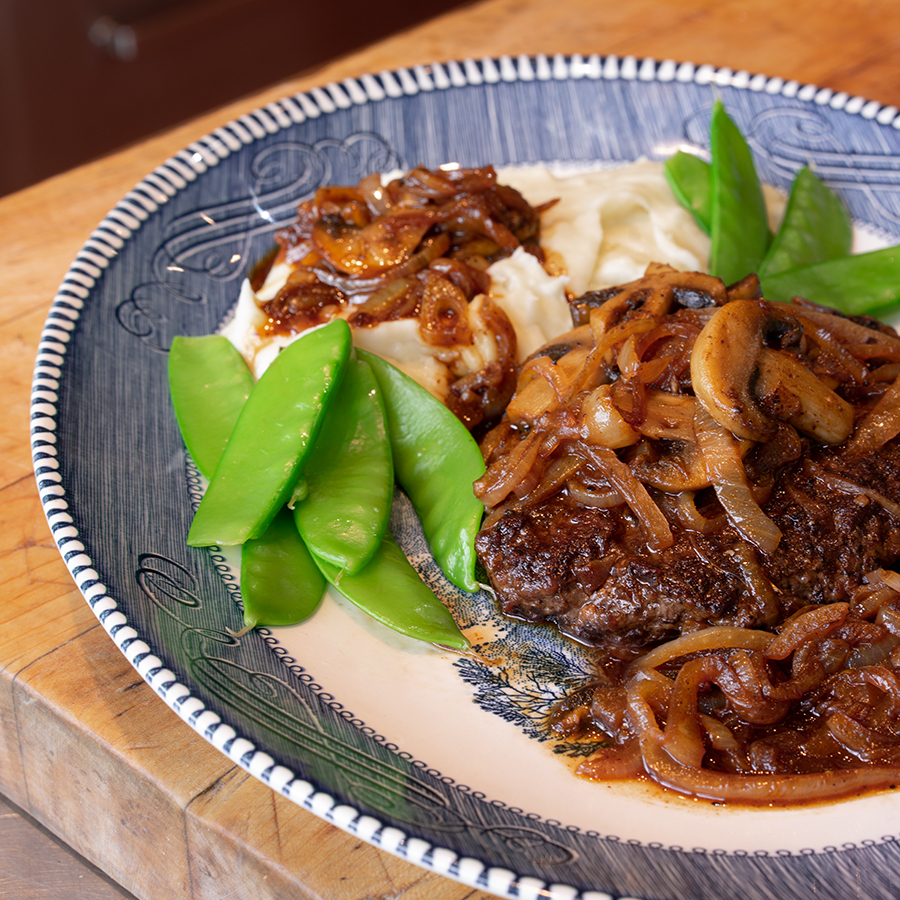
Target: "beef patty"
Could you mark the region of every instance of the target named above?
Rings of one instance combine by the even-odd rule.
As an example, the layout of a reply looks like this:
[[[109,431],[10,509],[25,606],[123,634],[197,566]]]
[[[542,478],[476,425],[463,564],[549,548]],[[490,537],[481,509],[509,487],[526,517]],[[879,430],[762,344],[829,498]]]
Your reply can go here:
[[[656,266],[639,282],[577,300],[573,306],[578,327],[524,363],[508,413],[482,442],[489,471],[475,487],[490,512],[475,545],[505,615],[537,623],[551,623],[574,640],[601,648],[613,658],[628,659],[674,636],[711,625],[770,626],[805,606],[849,600],[868,572],[893,565],[900,556],[900,451],[898,414],[890,410],[900,346],[895,334],[871,321],[851,319],[809,304],[773,305],[761,300],[754,280],[728,288],[713,278]]]
[[[848,494],[842,482],[857,484],[900,505],[900,443],[891,440],[875,457],[850,461],[830,450],[811,456],[807,447],[802,458],[778,473],[769,501],[761,507],[783,533],[775,554],[765,559],[746,544],[720,511],[709,511],[719,522],[708,534],[676,527],[676,542],[659,553],[647,553],[640,540],[632,540],[635,522],[627,509],[602,510],[583,507],[563,490],[532,507],[509,510],[476,538],[479,557],[488,572],[503,614],[535,623],[553,623],[565,635],[625,660],[688,629],[715,624],[762,625],[768,607],[759,594],[770,591],[778,605],[781,620],[806,604],[848,601],[868,571],[894,564],[900,555],[900,524],[883,505],[864,492]]]

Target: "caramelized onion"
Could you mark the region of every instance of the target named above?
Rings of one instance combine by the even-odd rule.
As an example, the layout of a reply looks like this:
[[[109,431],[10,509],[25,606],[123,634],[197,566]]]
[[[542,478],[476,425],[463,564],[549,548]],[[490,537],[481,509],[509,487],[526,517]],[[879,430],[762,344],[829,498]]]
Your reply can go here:
[[[588,443],[613,449],[619,449],[635,443],[640,439],[640,433],[628,424],[612,401],[611,385],[605,384],[597,387],[587,395],[581,405],[582,426],[581,431],[584,440]]]
[[[876,766],[801,774],[772,774],[748,775],[719,772],[708,769],[685,766],[675,760],[652,739],[642,738],[641,746],[644,768],[653,780],[680,793],[717,802],[776,805],[838,799],[876,788],[890,788],[900,783],[900,771],[894,767]]]
[[[822,637],[844,622],[849,611],[849,605],[845,603],[835,603],[825,606],[808,608],[793,616],[781,628],[777,637],[770,643],[765,652],[769,659],[783,660],[796,651],[801,644],[813,638]]]
[[[735,439],[698,404],[695,411],[694,423],[696,436],[701,449],[708,475],[730,522],[740,534],[767,555],[771,555],[776,549],[781,538],[781,532],[772,520],[764,514],[748,485],[746,475]]]
[[[644,767],[639,743],[635,738],[622,744],[600,749],[593,754],[591,758],[581,763],[576,770],[576,774],[587,779],[602,780],[633,778],[643,773]]]
[[[862,456],[873,452],[900,433],[900,376],[898,376],[882,395],[874,407],[858,425],[854,434],[846,446],[846,452],[851,455]]]
[[[622,505],[625,501],[621,494],[610,486],[605,490],[599,490],[586,487],[582,480],[571,478],[567,482],[567,490],[569,495],[584,506],[592,508],[611,509]]]
[[[726,626],[720,626],[703,629],[671,640],[650,651],[633,662],[630,667],[630,671],[639,670],[654,669],[681,657],[704,651],[737,648],[765,651],[775,637],[770,633],[760,630]]]
[[[531,477],[531,470],[538,457],[540,446],[539,435],[535,433],[523,438],[507,456],[490,466],[484,476],[475,482],[474,489],[477,497],[489,508],[495,506],[505,499],[515,490],[528,482]]]
[[[649,495],[646,489],[634,476],[628,466],[617,457],[614,452],[605,448],[584,446],[582,450],[596,467],[600,470],[633,511],[641,523],[647,544],[652,550],[661,551],[672,545],[674,541],[671,529],[665,517]]]

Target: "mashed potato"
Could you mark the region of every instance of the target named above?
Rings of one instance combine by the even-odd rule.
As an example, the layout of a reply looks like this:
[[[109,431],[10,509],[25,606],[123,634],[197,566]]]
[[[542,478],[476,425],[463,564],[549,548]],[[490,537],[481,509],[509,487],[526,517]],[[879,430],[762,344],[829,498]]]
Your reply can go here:
[[[639,279],[650,262],[666,263],[680,270],[708,270],[709,238],[673,196],[660,163],[642,161],[616,168],[584,172],[554,173],[543,165],[498,169],[498,182],[517,188],[534,207],[554,199],[559,200],[541,216],[541,243],[549,257],[546,270],[534,257],[521,249],[490,267],[492,301],[504,310],[516,330],[519,362],[555,336],[572,328],[566,293],[574,295]],[[496,347],[482,318],[479,298],[469,304],[469,324],[474,337],[467,347],[435,347],[422,340],[416,319],[388,321],[371,328],[353,330],[356,344],[385,357],[440,398],[445,398],[449,382],[463,371],[476,372],[496,357]],[[257,294],[245,280],[233,317],[223,330],[259,377],[281,348],[298,336],[261,336],[266,319],[258,304],[276,296],[291,270],[289,265],[274,266]]]

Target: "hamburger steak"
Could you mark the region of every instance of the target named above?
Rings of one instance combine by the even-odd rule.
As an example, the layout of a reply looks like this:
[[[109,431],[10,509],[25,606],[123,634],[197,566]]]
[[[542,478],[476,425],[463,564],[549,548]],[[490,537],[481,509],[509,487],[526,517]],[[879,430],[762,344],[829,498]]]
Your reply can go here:
[[[764,625],[770,599],[760,602],[760,594],[770,595],[779,606],[779,618],[785,618],[805,604],[849,601],[865,573],[894,564],[900,555],[900,530],[895,517],[864,492],[850,494],[839,487],[845,480],[900,504],[900,446],[893,440],[869,459],[846,459],[838,452],[820,448],[814,453],[809,442],[804,440],[800,457],[777,470],[770,498],[761,508],[783,532],[775,553],[752,562],[741,537],[709,500],[708,520],[719,519],[719,527],[705,534],[673,522],[674,544],[659,552],[649,552],[635,536],[629,511],[584,507],[563,489],[532,507],[512,508],[478,536],[477,548],[505,615],[535,623],[551,623],[573,640],[600,647],[615,658],[628,659],[682,632],[711,624]]]
[[[761,300],[755,277],[729,288],[710,276],[653,266],[642,281],[579,298],[572,306],[577,328],[532,356],[521,369],[516,394],[503,419],[482,442],[489,471],[475,487],[491,512],[475,544],[504,614],[555,626],[564,634],[622,661],[666,640],[710,625],[771,626],[807,605],[849,601],[868,572],[893,565],[900,556],[900,444],[885,432],[900,426],[885,408],[900,357],[897,335],[874,320],[848,318],[810,304],[776,305]],[[732,320],[717,328],[713,319],[728,308]]]

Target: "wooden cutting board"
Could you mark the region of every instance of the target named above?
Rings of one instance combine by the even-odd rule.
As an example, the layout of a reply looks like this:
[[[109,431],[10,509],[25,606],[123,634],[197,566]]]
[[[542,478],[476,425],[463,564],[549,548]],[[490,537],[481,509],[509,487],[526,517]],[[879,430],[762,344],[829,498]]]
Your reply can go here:
[[[483,900],[487,895],[415,867],[363,843],[293,805],[233,765],[191,730],[132,670],[78,594],[50,536],[32,476],[28,438],[30,380],[36,346],[50,302],[71,260],[100,219],[141,177],[178,150],[224,122],[279,97],[344,77],[438,60],[524,53],[596,53],[673,58],[776,75],[900,105],[900,26],[894,0],[629,0],[487,0],[456,12],[112,156],[0,201],[0,256],[4,287],[0,309],[0,601],[0,791],[144,900],[277,898]]]

